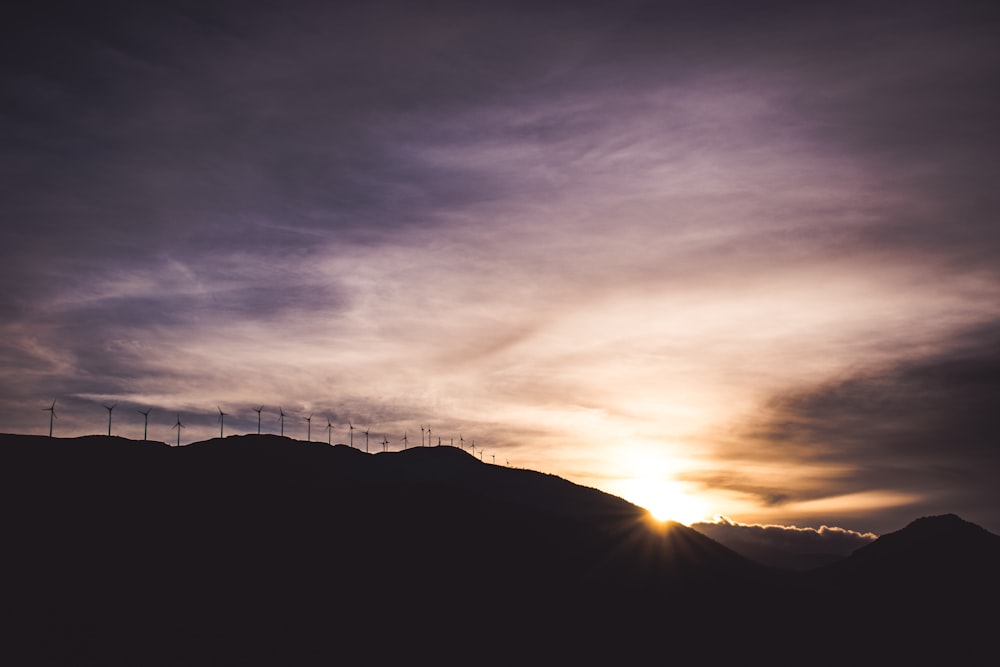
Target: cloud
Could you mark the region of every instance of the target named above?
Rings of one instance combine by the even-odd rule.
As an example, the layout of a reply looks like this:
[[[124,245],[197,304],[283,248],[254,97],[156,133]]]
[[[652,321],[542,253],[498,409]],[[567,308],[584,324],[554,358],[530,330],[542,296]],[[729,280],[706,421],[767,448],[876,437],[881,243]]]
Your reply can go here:
[[[717,517],[716,521],[694,523],[691,527],[743,555],[762,564],[782,568],[800,570],[822,566],[848,556],[854,551],[876,539],[878,535],[823,525],[818,528],[802,528],[794,526],[748,524],[736,522],[726,517]]]
[[[948,508],[994,531],[1000,519],[995,512],[999,499],[994,481],[1000,472],[1000,451],[994,446],[1000,436],[996,407],[1000,404],[1000,328],[995,323],[962,331],[943,346],[911,350],[911,356],[877,368],[868,368],[814,387],[802,387],[775,395],[756,418],[737,429],[738,446],[750,466],[744,474],[700,478],[702,482],[759,497],[765,504],[776,497],[784,504],[801,503],[800,511],[828,496],[830,501],[819,505],[826,516],[836,515],[837,496],[861,494],[859,503],[842,503],[845,520],[864,507],[864,494],[882,494],[869,499],[870,507],[882,506],[897,523],[917,515],[940,513]],[[782,470],[815,470],[781,481]],[[879,530],[889,529],[888,516],[882,520]],[[774,484],[759,484],[773,474]],[[789,505],[783,511],[797,511]]]

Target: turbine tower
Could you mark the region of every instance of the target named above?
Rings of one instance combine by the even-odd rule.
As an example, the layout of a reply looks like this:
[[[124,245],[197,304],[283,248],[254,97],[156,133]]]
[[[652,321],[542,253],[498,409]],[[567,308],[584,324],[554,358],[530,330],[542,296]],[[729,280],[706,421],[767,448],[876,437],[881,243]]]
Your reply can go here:
[[[263,406],[258,407],[260,408],[254,408],[254,411],[257,412],[258,416],[258,433],[256,434],[260,435],[261,433],[261,414],[263,407]]]
[[[56,417],[55,413],[54,408],[56,402],[54,399],[50,407],[42,409],[42,411],[50,411],[50,419],[49,436],[51,439],[53,432],[53,421]]]
[[[333,427],[328,415],[327,418],[327,424],[326,429],[328,432],[328,445],[332,445],[332,429]]]
[[[402,440],[404,444],[404,450],[405,448],[406,450],[408,441],[406,432],[404,432],[404,436],[403,436]]]
[[[140,410],[136,411],[144,416],[144,435],[143,440],[145,441],[147,440],[148,426],[148,416],[152,408],[149,408],[144,411]]]
[[[307,423],[307,442],[311,442],[311,420],[313,415],[311,413],[308,417],[303,418]]]
[[[368,441],[369,437],[369,431],[366,427],[366,430],[363,432],[365,436],[365,453],[369,453]]]
[[[384,434],[382,443],[383,447],[383,452],[387,451],[387,445],[389,441],[387,439]]]
[[[421,426],[421,447],[425,446],[424,445],[424,428],[422,424]]]
[[[180,438],[181,430],[185,426],[182,424],[178,413],[176,423],[173,428],[177,429],[177,446],[180,447]]]
[[[350,445],[353,449],[353,431],[355,427],[353,427],[353,425],[349,420],[349,429]]]
[[[464,450],[464,439],[461,433],[460,434],[460,445],[463,450]]]
[[[283,433],[284,419],[286,415],[283,411],[283,410],[279,405],[279,415],[281,427],[280,428],[280,434],[283,438]]]
[[[427,427],[427,447],[431,446],[431,429],[429,424]]]
[[[220,406],[217,407],[219,413],[220,433],[220,438],[224,437],[223,433],[224,425],[224,418],[227,414],[222,411]]]
[[[111,434],[112,410],[118,405],[116,403],[110,406],[104,405],[103,407],[108,410],[109,415],[108,422],[108,436],[112,435]]]

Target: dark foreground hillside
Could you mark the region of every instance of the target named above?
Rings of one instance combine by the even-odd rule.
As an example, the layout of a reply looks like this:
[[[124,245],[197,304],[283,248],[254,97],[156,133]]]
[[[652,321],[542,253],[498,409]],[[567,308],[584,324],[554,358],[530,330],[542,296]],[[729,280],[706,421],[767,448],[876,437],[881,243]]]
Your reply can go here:
[[[880,575],[865,562],[834,571],[806,575],[768,571],[683,525],[652,526],[631,503],[548,475],[487,465],[454,448],[420,448],[380,455],[269,436],[232,437],[178,448],[106,437],[70,439],[0,436],[0,494],[4,528],[3,664],[240,665],[382,664],[401,661],[470,664],[644,662],[719,664],[756,655],[780,662],[832,663],[851,657],[963,654],[978,644],[968,631],[982,616],[958,605],[966,591],[924,584],[954,576],[928,566],[911,599],[899,585],[868,596]],[[980,575],[976,595],[996,603],[997,578]],[[900,557],[894,553],[875,559],[883,569]]]

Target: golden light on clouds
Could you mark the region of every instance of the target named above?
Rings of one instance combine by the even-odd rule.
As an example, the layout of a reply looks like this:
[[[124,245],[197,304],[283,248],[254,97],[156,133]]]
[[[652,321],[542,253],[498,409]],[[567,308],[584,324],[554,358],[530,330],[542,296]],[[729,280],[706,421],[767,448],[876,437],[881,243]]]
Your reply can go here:
[[[281,325],[242,318],[226,324],[224,337],[194,321],[144,340],[126,341],[140,357],[155,346],[172,353],[158,368],[184,378],[171,393],[161,378],[137,379],[123,399],[190,410],[214,406],[225,395],[227,406],[283,405],[287,411],[315,412],[370,425],[398,437],[432,421],[445,444],[462,434],[511,464],[551,472],[623,496],[660,516],[688,523],[721,514],[754,520],[779,516],[793,506],[766,507],[756,497],[684,481],[709,469],[752,468],[719,433],[726,425],[752,414],[770,394],[803,382],[823,382],[857,365],[889,362],[909,346],[930,346],[973,318],[989,286],[969,279],[928,281],[919,266],[879,266],[878,256],[829,259],[757,270],[752,279],[732,275],[688,276],[650,269],[635,285],[600,285],[591,290],[568,290],[566,275],[588,276],[570,257],[553,256],[541,272],[517,255],[521,246],[516,236],[502,252],[470,260],[464,250],[481,247],[465,232],[448,244],[428,244],[418,249],[389,243],[329,259],[319,258],[297,269],[308,283],[348,286],[350,295],[332,310],[304,301],[280,315]],[[794,506],[795,513],[886,507],[887,496],[842,496]],[[793,462],[776,462],[758,469],[756,479],[775,488],[798,486],[783,479],[807,474]],[[102,298],[155,290],[160,281],[148,274]],[[198,289],[225,295],[225,286],[204,286],[198,278]],[[894,334],[898,345],[888,346],[877,332]],[[185,436],[197,439],[199,427],[193,424]],[[215,427],[205,424],[200,435],[207,438]],[[833,465],[822,474],[843,474]],[[456,261],[464,277],[455,281]]]

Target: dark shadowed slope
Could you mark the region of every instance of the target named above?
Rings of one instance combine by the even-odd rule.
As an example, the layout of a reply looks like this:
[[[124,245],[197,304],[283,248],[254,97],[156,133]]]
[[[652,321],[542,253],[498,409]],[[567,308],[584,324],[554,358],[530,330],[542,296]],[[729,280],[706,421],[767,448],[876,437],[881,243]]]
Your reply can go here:
[[[548,475],[487,465],[458,450],[444,447],[377,455],[270,436],[234,437],[181,447],[103,437],[68,439],[4,436],[0,441],[0,471],[8,542],[5,569],[18,573],[7,590],[9,647],[18,646],[37,664],[71,664],[91,660],[108,664],[301,664],[358,654],[387,659],[406,655],[460,658],[470,651],[511,657],[529,649],[552,660],[636,652],[661,629],[697,619],[708,626],[724,593],[757,587],[765,571],[700,534],[674,523],[654,530],[642,510],[618,498]]]
[[[204,449],[211,452],[205,455],[231,457],[233,448],[237,449],[241,460],[252,462],[263,456],[272,463],[275,456],[290,457],[297,464],[308,459],[318,464],[326,483],[335,480],[348,480],[377,482],[434,483],[445,484],[476,492],[494,499],[553,512],[564,516],[611,517],[633,516],[644,511],[622,499],[597,490],[575,484],[556,476],[529,470],[510,468],[484,463],[462,450],[454,447],[416,447],[401,451],[380,453],[369,455],[344,445],[327,446],[315,443],[294,441],[271,435],[244,435],[195,443],[181,449],[200,455]],[[285,448],[279,452],[274,449],[285,444]]]
[[[4,523],[4,656],[8,664],[203,665],[328,664],[403,660],[455,664],[634,663],[652,656],[711,664],[756,656],[793,665],[822,645],[824,659],[856,658],[854,641],[880,641],[897,655],[913,655],[914,646],[898,646],[907,633],[873,633],[871,614],[854,612],[879,602],[879,617],[901,617],[906,595],[872,597],[874,569],[862,556],[820,574],[784,575],[757,565],[683,525],[651,525],[642,510],[623,500],[549,475],[488,465],[453,447],[415,449],[369,456],[349,447],[298,442],[274,436],[238,436],[181,447],[104,437],[68,439],[0,435],[0,500]],[[912,554],[913,539],[874,542],[870,547],[889,570]],[[950,533],[943,539],[962,554],[975,545]],[[923,577],[938,581],[950,573],[929,563]],[[941,625],[949,634],[936,636],[936,646],[950,645],[956,628]],[[950,617],[938,609],[931,620]]]

